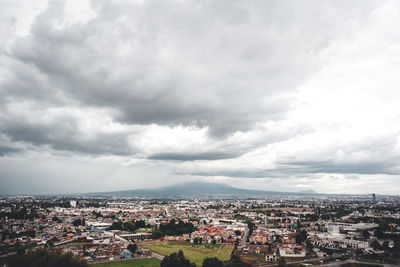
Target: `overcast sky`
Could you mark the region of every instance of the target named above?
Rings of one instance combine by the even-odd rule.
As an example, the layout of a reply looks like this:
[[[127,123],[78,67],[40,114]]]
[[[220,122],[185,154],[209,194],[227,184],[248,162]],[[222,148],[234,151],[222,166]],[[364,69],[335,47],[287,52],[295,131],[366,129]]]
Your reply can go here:
[[[0,193],[57,193],[86,192],[157,187],[184,181],[218,181],[237,187],[278,191],[296,191],[311,189],[323,193],[369,193],[400,194],[400,1],[339,0],[329,1],[239,1],[159,0],[123,1],[99,0],[91,1],[1,0],[0,9]]]

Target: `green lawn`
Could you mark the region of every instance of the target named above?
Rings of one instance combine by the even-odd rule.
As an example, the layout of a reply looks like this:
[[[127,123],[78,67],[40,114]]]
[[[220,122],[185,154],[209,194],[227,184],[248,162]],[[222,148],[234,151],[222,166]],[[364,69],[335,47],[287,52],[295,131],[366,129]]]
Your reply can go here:
[[[174,242],[158,242],[160,243],[145,244],[142,246],[162,255],[168,255],[174,252],[179,252],[177,251],[182,250],[186,258],[187,258],[192,262],[196,263],[197,266],[202,266],[203,260],[205,258],[216,257],[221,260],[225,261],[230,259],[231,253],[234,248],[234,245],[225,245],[227,244],[219,245],[206,244],[198,245],[194,245],[190,243]]]
[[[133,232],[136,233],[152,233],[152,229],[148,228],[140,228],[138,229],[137,229]]]
[[[99,267],[142,267],[140,266],[147,267],[160,267],[160,260],[155,258],[147,258],[143,259],[137,259],[122,261],[115,262],[111,262],[95,264],[92,266]]]

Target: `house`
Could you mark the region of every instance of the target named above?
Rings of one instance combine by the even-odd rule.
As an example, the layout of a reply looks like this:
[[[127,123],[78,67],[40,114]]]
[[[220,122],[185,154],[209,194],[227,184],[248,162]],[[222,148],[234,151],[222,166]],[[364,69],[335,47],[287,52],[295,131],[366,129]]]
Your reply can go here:
[[[286,244],[279,244],[279,253],[281,257],[294,258],[302,258],[306,257],[306,252],[304,248],[300,245]]]
[[[265,259],[267,262],[271,262],[279,260],[278,259],[276,253],[272,253],[268,254],[265,254]]]
[[[132,254],[129,250],[125,249],[127,250],[123,250],[122,254],[123,258],[130,259],[128,258],[132,258]]]

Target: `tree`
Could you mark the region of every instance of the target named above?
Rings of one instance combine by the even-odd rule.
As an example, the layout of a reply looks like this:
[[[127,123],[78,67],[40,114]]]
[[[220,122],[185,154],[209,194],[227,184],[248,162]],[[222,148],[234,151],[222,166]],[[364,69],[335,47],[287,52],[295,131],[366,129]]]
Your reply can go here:
[[[124,224],[124,225],[127,230],[132,232],[136,230],[136,225],[132,222],[128,222]]]
[[[371,247],[375,250],[381,250],[382,248],[380,244],[377,240],[375,240],[371,243]]]
[[[313,249],[314,245],[308,240],[307,239],[305,243],[307,248],[309,249]]]
[[[365,230],[362,232],[362,234],[365,239],[369,239],[370,238],[370,234],[369,231]]]
[[[122,230],[122,222],[120,221],[114,221],[110,227],[109,226],[108,230]]]
[[[222,262],[217,258],[216,257],[212,258],[205,258],[203,261],[202,267],[221,267],[223,266]]]
[[[238,256],[234,255],[233,254],[231,261],[227,264],[224,266],[229,267],[250,267],[253,266],[249,264],[242,261]]]
[[[303,242],[307,240],[307,232],[304,230],[300,230],[302,231],[297,231],[295,238],[296,238],[296,242],[297,244],[301,244]]]
[[[185,258],[183,253],[181,250],[177,253],[173,253],[168,256],[165,256],[162,261],[160,265],[162,267],[193,267],[197,266],[195,264],[190,262],[189,260]]]
[[[356,249],[355,252],[356,257],[359,257],[363,255],[363,250],[361,249]]]
[[[281,257],[278,262],[278,267],[285,267],[286,265],[286,263],[283,257]]]
[[[81,225],[81,223],[82,223],[80,219],[77,219],[72,222],[73,226],[76,226],[74,227]]]
[[[27,267],[35,267],[39,266],[54,267],[89,267],[89,265],[84,261],[75,256],[71,253],[51,252],[45,249],[35,249],[37,250],[30,251],[26,254],[12,256],[9,258],[7,260],[8,267],[18,267],[22,266]]]
[[[162,234],[163,235],[179,235],[193,232],[194,230],[195,229],[193,224],[191,223],[184,223],[184,222],[180,220],[179,219],[177,224],[176,221],[176,220],[171,220],[169,223],[160,225],[159,230]],[[137,227],[138,226],[138,222],[136,222]]]
[[[103,216],[101,213],[101,212],[92,211],[92,216],[93,214],[96,218],[100,217],[104,217]]]
[[[247,221],[247,223],[249,230],[249,234],[250,236],[255,228],[255,224],[251,221]]]
[[[56,237],[52,237],[51,239],[47,241],[47,243],[52,244],[59,241],[60,240]]]
[[[138,248],[139,247],[135,244],[129,244],[127,247],[128,250],[133,254],[135,254]]]
[[[61,223],[61,221],[58,217],[54,216],[52,219],[52,221],[59,223]]]
[[[374,230],[374,235],[379,239],[384,239],[385,237],[385,235],[383,231],[379,229],[378,228],[375,232]]]
[[[389,250],[389,242],[388,241],[384,241],[382,245],[382,249],[385,251]]]
[[[212,241],[213,246],[214,245],[216,245],[216,240],[214,238]]]
[[[135,224],[137,228],[145,228],[146,226],[145,221],[141,220],[137,220],[139,221],[135,221]]]

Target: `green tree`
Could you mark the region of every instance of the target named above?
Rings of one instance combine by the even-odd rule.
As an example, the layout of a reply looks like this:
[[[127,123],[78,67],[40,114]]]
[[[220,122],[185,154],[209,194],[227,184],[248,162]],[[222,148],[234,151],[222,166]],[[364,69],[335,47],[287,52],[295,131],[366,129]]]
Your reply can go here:
[[[307,239],[307,232],[304,230],[300,230],[302,231],[297,231],[296,234],[295,239],[296,237],[296,242],[297,244],[301,244],[301,243],[306,241]]]
[[[20,266],[29,267],[39,267],[43,266],[50,267],[89,267],[89,265],[84,261],[72,255],[72,253],[50,252],[45,249],[37,249],[26,253],[28,254],[11,256],[7,261],[8,267],[22,267]]]
[[[253,266],[249,264],[242,261],[238,256],[234,255],[233,254],[231,261],[224,266],[229,267],[251,267]]]
[[[380,244],[377,240],[375,240],[371,243],[371,247],[375,250],[381,250],[382,248]]]
[[[165,256],[162,261],[160,265],[162,267],[193,267],[197,266],[195,264],[190,262],[189,260],[185,258],[183,253],[181,250],[177,253],[173,253],[168,256]]]
[[[129,244],[127,247],[127,248],[132,254],[136,253],[136,252],[138,248],[139,247],[135,244]]]
[[[281,257],[278,262],[278,267],[285,267],[286,265],[286,263],[283,257]]]
[[[58,217],[54,216],[52,219],[52,221],[59,223],[61,223],[61,221]]]
[[[77,219],[72,222],[73,226],[78,226],[82,224],[82,223],[80,219]]]
[[[369,231],[365,230],[362,232],[362,234],[365,239],[369,239],[370,238],[370,234]]]
[[[307,239],[305,243],[307,248],[309,249],[313,249],[314,247],[314,245],[308,240]]]
[[[146,226],[145,221],[141,220],[137,220],[139,221],[135,221],[135,224],[137,228],[145,228]]]
[[[383,239],[385,238],[385,234],[382,230],[378,229],[375,231],[374,230],[374,235],[379,239]]]
[[[222,262],[217,258],[216,257],[212,258],[205,258],[203,261],[202,267],[221,267],[223,266]]]
[[[110,227],[109,226],[108,230],[122,230],[122,226],[123,226],[121,221],[114,221]]]
[[[389,250],[389,242],[388,241],[384,241],[382,245],[382,249],[385,251]]]
[[[132,232],[136,230],[136,225],[132,222],[128,222],[124,224],[124,225],[127,230]]]

